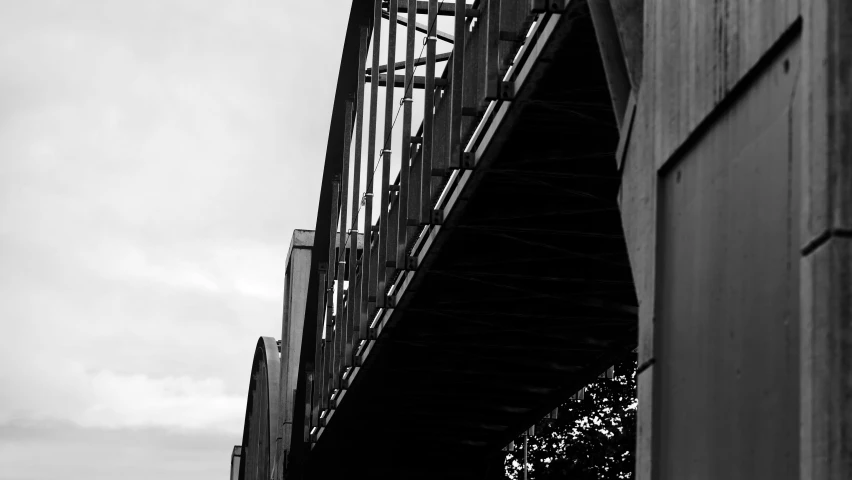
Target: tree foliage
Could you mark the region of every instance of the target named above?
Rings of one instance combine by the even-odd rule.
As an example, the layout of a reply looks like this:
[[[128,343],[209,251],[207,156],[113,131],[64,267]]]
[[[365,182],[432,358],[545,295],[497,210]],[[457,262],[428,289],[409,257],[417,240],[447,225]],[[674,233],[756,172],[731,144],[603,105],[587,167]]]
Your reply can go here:
[[[636,360],[628,360],[614,366],[614,379],[601,378],[587,386],[582,399],[572,399],[559,408],[558,419],[544,419],[536,425],[534,437],[530,435],[528,451],[529,480],[545,480],[568,479],[574,480],[599,479],[609,480],[633,478],[634,466],[636,411]],[[508,454],[506,460],[506,475],[512,479],[522,479],[523,445],[524,440],[522,435],[515,442],[515,451]]]

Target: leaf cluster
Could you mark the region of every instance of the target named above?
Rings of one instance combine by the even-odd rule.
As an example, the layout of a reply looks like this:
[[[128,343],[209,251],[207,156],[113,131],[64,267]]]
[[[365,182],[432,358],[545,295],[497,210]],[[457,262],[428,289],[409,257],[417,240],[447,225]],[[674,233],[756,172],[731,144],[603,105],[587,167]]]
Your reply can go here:
[[[583,397],[570,400],[560,407],[558,419],[544,419],[536,425],[534,437],[530,435],[528,451],[529,480],[552,480],[561,479],[582,480],[591,479],[616,480],[633,478],[634,466],[637,398],[636,393],[636,360],[628,360],[614,366],[614,379],[600,378],[587,386]],[[506,456],[506,476],[513,479],[522,479],[523,445],[524,439],[522,435],[515,442],[516,450]]]

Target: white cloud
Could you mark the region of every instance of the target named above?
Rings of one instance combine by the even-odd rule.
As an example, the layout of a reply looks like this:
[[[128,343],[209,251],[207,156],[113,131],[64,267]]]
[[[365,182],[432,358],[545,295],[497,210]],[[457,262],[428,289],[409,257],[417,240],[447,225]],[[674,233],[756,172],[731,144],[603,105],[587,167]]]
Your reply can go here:
[[[0,464],[18,478],[115,478],[114,471],[150,472],[134,478],[207,478],[187,472],[210,472],[201,457],[154,472],[146,467],[160,447],[125,456],[135,437],[119,435],[147,428],[200,432],[219,431],[238,442],[254,344],[259,335],[279,336],[284,257],[293,228],[313,228],[328,125],[350,0],[303,2],[220,0],[31,0],[24,2],[0,2],[0,219],[0,424],[0,430],[15,423],[16,432],[42,431],[26,422],[63,420],[82,437],[59,444],[35,434],[25,449],[15,444],[15,436],[0,440]],[[97,453],[108,474],[99,474],[72,456]],[[25,452],[42,451],[57,457],[41,464]],[[222,479],[227,473],[228,442],[221,446]],[[98,444],[98,435],[108,435],[116,444]],[[322,18],[321,29],[305,18]],[[152,441],[168,441],[158,433]]]
[[[232,434],[189,430],[176,430],[151,427],[127,429],[84,428],[69,422],[57,421],[24,421],[0,425],[0,480],[42,480],[48,478],[66,478],[92,480],[141,480],[177,478],[184,480],[228,479],[229,451],[235,442]]]
[[[245,409],[245,393],[227,392],[223,378],[196,379],[188,376],[170,376],[155,378],[140,373],[122,374],[106,370],[92,371],[76,361],[55,363],[36,358],[19,375],[4,374],[0,379],[5,386],[0,398],[3,407],[0,411],[0,424],[24,420],[66,420],[83,427],[116,428],[141,427],[162,427],[186,430],[215,430],[229,433],[238,438],[242,428],[242,421]],[[33,374],[42,376],[41,381],[28,377]],[[44,368],[49,362],[54,364],[50,370]]]
[[[239,435],[246,401],[244,396],[229,395],[224,392],[224,382],[217,378],[198,380],[188,377],[169,377],[153,379],[141,374],[120,375],[107,371],[101,371],[87,378],[95,401],[75,419],[81,426],[114,428],[127,427],[173,427],[185,429],[218,429]]]
[[[105,241],[83,254],[80,259],[80,266],[91,265],[99,275],[111,280],[125,280],[150,282],[180,289],[196,289],[215,293],[223,291],[216,280],[206,271],[204,264],[196,264],[180,258],[152,258],[143,250],[130,242],[110,241]]]

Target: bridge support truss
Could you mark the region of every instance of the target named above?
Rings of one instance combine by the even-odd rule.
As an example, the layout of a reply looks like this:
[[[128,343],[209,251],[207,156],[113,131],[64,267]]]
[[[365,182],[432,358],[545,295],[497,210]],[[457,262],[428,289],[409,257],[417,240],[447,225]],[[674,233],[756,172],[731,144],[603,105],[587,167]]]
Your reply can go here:
[[[393,463],[372,471],[376,475],[475,475],[492,471],[492,456],[519,433],[635,347],[636,303],[615,201],[617,181],[613,152],[619,139],[586,1],[478,0],[474,1],[353,1],[329,137],[309,281],[291,437],[289,457],[295,476],[337,468],[322,460],[341,448],[340,462],[356,458],[367,443],[413,435],[416,442],[405,452],[392,440]],[[454,400],[438,386],[460,381],[468,375],[490,401],[475,414],[458,413],[470,400]],[[416,466],[429,448],[452,453],[446,466]],[[498,391],[487,393],[500,369],[507,375],[529,375],[529,382],[517,378]],[[483,362],[504,347],[516,352],[500,361]],[[576,146],[560,141],[561,128],[580,139]],[[406,385],[405,375],[431,379],[420,387]],[[515,299],[518,312],[493,307],[497,302]],[[411,408],[401,409],[395,396],[418,398]],[[440,348],[452,349],[430,365],[426,358]],[[572,69],[586,72],[570,81],[559,80]],[[596,238],[560,244],[560,236]],[[570,339],[565,348],[549,344],[557,338]],[[459,428],[446,424],[461,414]],[[465,238],[485,242],[478,250]],[[400,345],[412,344],[408,357]],[[523,358],[537,348],[538,358]],[[467,347],[457,340],[472,338]]]

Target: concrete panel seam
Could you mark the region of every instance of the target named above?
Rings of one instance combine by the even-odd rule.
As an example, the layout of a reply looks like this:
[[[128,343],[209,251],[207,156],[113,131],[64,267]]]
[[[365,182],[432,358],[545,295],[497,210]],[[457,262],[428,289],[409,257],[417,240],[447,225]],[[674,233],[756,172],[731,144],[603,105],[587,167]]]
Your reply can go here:
[[[739,100],[744,94],[760,77],[783,53],[801,34],[803,21],[800,15],[778,38],[764,53],[758,60],[733,86],[727,93],[696,126],[693,130],[686,135],[686,139],[659,165],[658,172],[662,174],[679,159],[683,157],[693,146],[697,144],[723,114]]]
[[[808,256],[820,247],[828,242],[833,238],[852,238],[852,229],[838,228],[828,228],[819,235],[805,245],[801,250],[801,256]]]
[[[639,375],[649,368],[655,364],[655,358],[651,357],[638,366],[636,370],[636,375]]]
[[[631,138],[634,122],[636,117],[637,103],[637,93],[634,89],[630,94],[626,110],[624,123],[621,128],[619,136],[619,141],[616,152],[617,167],[619,178],[623,176],[627,150]]]

